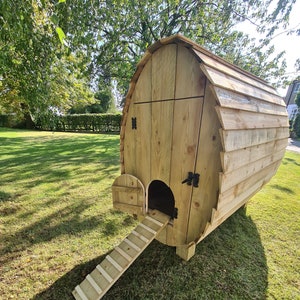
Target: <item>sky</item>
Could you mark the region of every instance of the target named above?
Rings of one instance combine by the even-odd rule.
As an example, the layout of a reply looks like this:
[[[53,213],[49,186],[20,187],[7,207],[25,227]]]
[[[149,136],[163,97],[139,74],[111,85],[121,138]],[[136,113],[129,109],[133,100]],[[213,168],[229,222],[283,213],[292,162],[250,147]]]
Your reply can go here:
[[[300,72],[296,73],[296,70],[294,66],[296,59],[300,57],[300,36],[292,35],[287,35],[287,33],[283,33],[273,38],[272,43],[274,44],[276,53],[280,53],[281,51],[285,51],[286,53],[285,57],[287,62],[287,68],[286,72],[292,81],[298,75],[300,75]],[[294,27],[300,28],[300,1],[298,0],[294,5],[293,9],[290,16],[290,20],[288,29],[296,28]],[[245,32],[254,37],[257,37],[257,33],[255,30],[255,26],[249,22],[245,21],[243,24],[239,25],[239,29]],[[283,88],[278,89],[279,94],[283,97],[286,95],[287,87]],[[278,33],[285,31],[283,28],[282,31],[278,31]]]

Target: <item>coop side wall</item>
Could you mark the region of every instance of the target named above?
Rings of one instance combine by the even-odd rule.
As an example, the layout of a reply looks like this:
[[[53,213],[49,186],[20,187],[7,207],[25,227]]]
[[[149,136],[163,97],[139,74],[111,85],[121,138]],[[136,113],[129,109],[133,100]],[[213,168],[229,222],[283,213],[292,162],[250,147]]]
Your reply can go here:
[[[277,95],[274,89],[261,81],[242,75],[238,72],[216,62],[202,54],[198,54],[204,62],[201,67],[211,83],[211,89],[219,104],[216,109],[221,124],[220,135],[223,149],[220,153],[221,165],[221,171],[219,175],[219,194],[216,207],[212,211],[211,217],[199,241],[200,241],[245,203],[270,180],[277,170],[284,155],[289,133],[287,113],[282,98]]]
[[[212,211],[217,205],[219,185],[219,173],[221,170],[221,166],[220,153],[222,150],[221,138],[219,132],[221,125],[214,106],[218,105],[217,100],[210,87],[209,81],[206,81],[205,93],[199,141],[195,170],[200,174],[200,178],[199,187],[193,189],[192,198],[188,223],[188,230],[186,244],[190,243],[198,238],[204,230],[206,225],[210,221]]]

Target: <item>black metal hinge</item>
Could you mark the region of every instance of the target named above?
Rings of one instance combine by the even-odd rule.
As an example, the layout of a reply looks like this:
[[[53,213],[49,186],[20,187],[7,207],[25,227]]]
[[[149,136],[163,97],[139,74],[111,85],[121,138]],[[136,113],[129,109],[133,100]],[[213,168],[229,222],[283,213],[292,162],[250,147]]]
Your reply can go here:
[[[184,181],[183,179],[182,184],[186,183],[188,185],[193,185],[193,187],[198,187],[199,185],[200,174],[191,172],[188,172],[188,176]]]
[[[137,118],[135,117],[133,118],[132,119],[132,129],[137,129]]]

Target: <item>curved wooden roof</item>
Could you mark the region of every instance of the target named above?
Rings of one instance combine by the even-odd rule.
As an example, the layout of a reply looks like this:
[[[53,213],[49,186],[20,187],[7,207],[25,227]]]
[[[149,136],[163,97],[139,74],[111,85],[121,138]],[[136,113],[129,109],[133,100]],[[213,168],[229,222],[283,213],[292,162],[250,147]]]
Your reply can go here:
[[[137,81],[145,65],[155,51],[164,46],[170,44],[179,44],[189,49],[196,57],[199,62],[200,67],[210,82],[220,105],[217,109],[223,129],[225,130],[236,129],[250,129],[258,128],[259,119],[265,120],[261,128],[278,127],[287,127],[286,110],[284,101],[278,94],[275,89],[264,80],[230,63],[187,38],[179,34],[164,38],[156,42],[148,48],[138,65],[130,83],[123,111],[123,116],[121,134],[121,155],[123,150],[122,140],[124,137],[124,129],[126,125],[126,118],[132,95]],[[271,115],[279,115],[276,123]],[[224,145],[226,151],[231,148],[229,145]],[[234,118],[232,118],[232,113],[234,113]]]

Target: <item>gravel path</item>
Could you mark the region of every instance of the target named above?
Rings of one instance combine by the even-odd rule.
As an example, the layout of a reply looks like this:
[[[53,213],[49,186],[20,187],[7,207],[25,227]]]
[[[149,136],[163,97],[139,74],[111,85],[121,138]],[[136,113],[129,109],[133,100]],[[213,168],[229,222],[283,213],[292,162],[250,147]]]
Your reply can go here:
[[[289,140],[288,145],[286,149],[292,151],[294,151],[300,153],[300,141],[299,141],[289,138]]]

